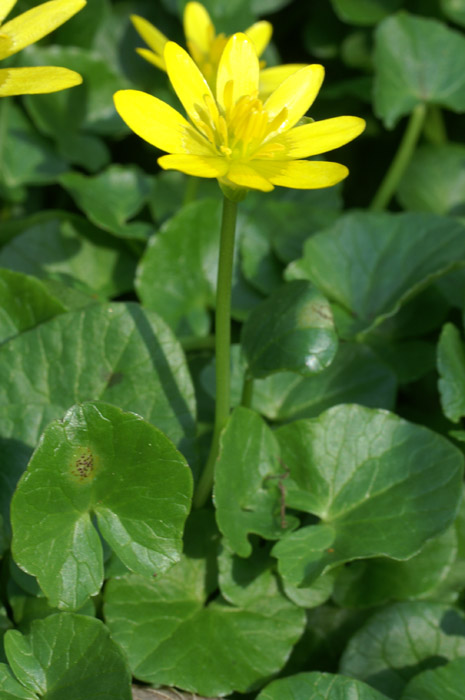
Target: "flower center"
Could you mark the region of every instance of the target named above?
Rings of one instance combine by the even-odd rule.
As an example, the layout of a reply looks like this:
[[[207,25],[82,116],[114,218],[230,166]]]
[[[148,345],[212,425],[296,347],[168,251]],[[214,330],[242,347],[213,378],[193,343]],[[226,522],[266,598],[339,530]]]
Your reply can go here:
[[[271,117],[265,108],[262,102],[255,94],[244,95],[234,102],[233,97],[234,85],[232,79],[225,84],[223,98],[224,110],[219,108],[209,95],[204,95],[203,104],[196,106],[198,118],[195,123],[197,127],[212,145],[218,154],[232,160],[249,160],[254,157],[265,158],[275,158],[285,150],[281,144],[272,142],[273,137],[277,135],[279,128],[287,119],[288,111],[285,107],[275,117]]]

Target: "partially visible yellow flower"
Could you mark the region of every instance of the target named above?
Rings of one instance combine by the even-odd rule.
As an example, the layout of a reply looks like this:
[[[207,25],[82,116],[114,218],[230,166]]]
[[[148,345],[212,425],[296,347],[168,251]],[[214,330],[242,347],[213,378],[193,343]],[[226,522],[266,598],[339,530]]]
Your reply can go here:
[[[114,96],[116,110],[134,132],[151,144],[170,153],[158,159],[161,168],[178,170],[193,176],[218,179],[223,188],[271,191],[275,185],[303,189],[323,188],[334,185],[348,175],[347,167],[337,163],[302,160],[338,147],[359,135],[365,127],[364,119],[346,116],[298,125],[300,121],[314,101],[324,78],[324,68],[319,65],[305,66],[287,78],[264,102],[258,97],[259,77],[259,62],[253,43],[243,34],[235,34],[227,41],[218,66],[215,98],[204,76],[186,51],[173,42],[168,42],[163,52],[169,78],[191,122],[174,109],[159,99],[143,92],[134,90],[120,90]]]
[[[0,0],[0,60],[8,57],[37,41],[54,30],[85,6],[87,0],[51,0],[29,10],[2,25],[6,17],[16,4],[17,0]],[[6,68],[0,70],[0,96],[41,93],[50,93],[77,85],[82,82],[82,77],[74,71],[60,67],[32,67],[30,68]]]
[[[210,86],[214,90],[219,62],[224,48],[228,40],[224,33],[217,34],[211,19],[205,7],[200,2],[188,2],[185,8],[183,18],[184,31],[189,52]],[[167,37],[163,34],[147,20],[137,15],[132,15],[131,20],[135,28],[150,48],[137,48],[136,50],[141,56],[161,70],[166,70],[164,55],[164,48],[168,41]],[[265,98],[286,78],[297,70],[303,67],[303,64],[288,64],[266,69],[262,61],[260,77],[260,97]],[[272,25],[266,21],[259,21],[244,31],[245,35],[253,42],[257,54],[259,58],[265,50],[271,38],[273,29]]]

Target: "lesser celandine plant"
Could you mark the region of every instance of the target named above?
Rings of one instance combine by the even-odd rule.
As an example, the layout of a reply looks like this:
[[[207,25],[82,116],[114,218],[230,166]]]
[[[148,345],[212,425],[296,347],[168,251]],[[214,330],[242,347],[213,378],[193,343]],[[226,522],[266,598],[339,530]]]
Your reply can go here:
[[[85,6],[87,0],[51,0],[35,7],[6,22],[3,22],[16,4],[17,0],[0,0],[0,60],[13,55],[47,35],[65,22]],[[9,96],[26,94],[49,93],[59,91],[80,84],[83,80],[77,72],[65,68],[57,67],[38,66],[29,68],[15,67],[0,69],[0,96]]]
[[[263,102],[259,97],[259,61],[254,42],[244,34],[235,34],[227,42],[218,64],[215,89],[211,90],[205,77],[186,51],[172,41],[164,46],[164,63],[171,83],[190,120],[157,98],[142,92],[131,90],[119,91],[114,97],[116,109],[133,131],[153,145],[170,153],[158,159],[161,168],[179,170],[189,175],[217,179],[224,194],[224,202],[218,272],[215,335],[216,341],[216,402],[214,435],[209,459],[198,487],[196,503],[202,505],[210,493],[221,432],[225,426],[230,411],[230,306],[237,202],[244,198],[248,190],[272,191],[276,186],[304,189],[314,189],[332,186],[345,178],[349,172],[346,167],[337,163],[304,159],[337,148],[358,136],[364,130],[365,122],[358,117],[339,117],[322,121],[299,124],[316,97],[323,81],[324,71],[321,65],[307,65],[291,75]]]
[[[208,0],[208,8],[188,2],[184,14],[187,51],[136,19],[153,51],[150,61],[165,71],[181,104],[178,111],[156,97],[168,82],[134,54],[138,40],[128,17],[134,11],[170,33],[180,2],[93,0],[72,20],[39,44],[28,47],[79,6],[73,2],[0,1],[5,33],[0,38],[11,92],[50,90],[60,85],[61,66],[83,74],[84,85],[58,94],[27,94],[0,100],[0,636],[0,700],[153,700],[170,697],[255,697],[259,700],[452,700],[462,697],[465,672],[465,511],[462,504],[465,401],[465,354],[462,329],[465,281],[465,149],[462,124],[465,102],[465,14],[457,2],[407,3],[416,12],[398,11],[399,1]],[[278,52],[306,63],[281,70],[262,65]],[[263,53],[275,11],[276,46]],[[267,70],[280,77],[268,92],[262,88]],[[328,153],[359,135],[364,133],[335,157]],[[34,65],[27,82],[17,72]]]

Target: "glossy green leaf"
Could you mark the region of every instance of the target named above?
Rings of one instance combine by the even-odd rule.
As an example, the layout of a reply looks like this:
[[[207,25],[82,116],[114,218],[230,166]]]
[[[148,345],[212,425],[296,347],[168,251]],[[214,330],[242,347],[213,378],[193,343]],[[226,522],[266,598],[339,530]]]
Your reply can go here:
[[[397,312],[404,303],[437,278],[459,265],[465,265],[465,227],[456,220],[433,215],[408,213],[399,214],[358,212],[346,214],[333,227],[310,238],[305,245],[304,256],[288,268],[287,279],[308,279],[347,316],[347,332],[354,334],[374,327]]]
[[[317,607],[325,603],[332,595],[337,572],[335,571],[330,571],[324,575],[318,577],[310,586],[306,587],[294,586],[285,580],[282,580],[283,589],[289,599],[297,605],[304,608],[309,609]]]
[[[0,125],[3,136],[0,151],[0,182],[10,188],[25,184],[46,184],[54,181],[58,174],[66,170],[67,164],[53,149],[50,142],[36,131],[22,110],[12,100],[2,99],[0,106]]]
[[[465,38],[460,33],[433,19],[411,15],[403,12],[387,18],[379,26],[375,35],[375,51],[374,55],[375,69],[374,99],[375,111],[381,117],[388,128],[393,127],[401,117],[409,113],[418,105],[424,103],[438,104],[456,112],[463,112],[465,108]]]
[[[15,679],[12,675],[10,670],[6,664],[0,663],[0,700],[37,700],[37,695],[31,691],[28,690],[17,681]]]
[[[279,586],[276,574],[272,571],[274,562],[269,553],[269,547],[263,547],[257,537],[254,543],[252,554],[249,558],[245,559],[234,554],[225,543],[222,544],[218,557],[219,581],[218,581],[221,594],[227,602],[241,606],[246,606],[263,597],[270,597],[279,594]]]
[[[281,462],[278,444],[272,431],[258,414],[248,409],[240,407],[233,412],[222,435],[220,452],[215,469],[214,499],[218,525],[232,551],[243,557],[251,556],[252,547],[248,539],[250,533],[258,534],[267,539],[277,539],[283,536],[286,531],[295,527],[299,521],[293,516],[287,517],[283,510],[283,490],[287,477],[287,471]]]
[[[338,340],[334,327],[330,305],[322,294],[305,280],[296,280],[279,288],[252,311],[242,329],[242,345],[248,364],[248,370],[253,377],[262,378],[274,373],[287,370],[306,376],[317,374],[331,364],[337,351]]]
[[[263,294],[268,294],[282,284],[282,264],[278,259],[273,251],[268,218],[264,212],[264,201],[257,205],[257,212],[253,207],[250,212],[239,209],[237,226],[240,233],[238,240],[242,271],[247,281]]]
[[[341,675],[315,672],[311,673],[303,673],[274,681],[263,689],[256,700],[387,700],[385,696],[364,683]]]
[[[151,224],[144,222],[127,222],[138,213],[146,203],[151,191],[151,181],[138,167],[128,166],[112,165],[100,174],[93,176],[87,176],[77,172],[69,172],[62,175],[59,179],[60,184],[66,189],[81,209],[96,226],[117,236],[145,240],[154,228]]]
[[[358,25],[362,26],[375,24],[399,8],[402,4],[402,0],[331,0],[335,12],[341,20],[350,24]]]
[[[84,219],[73,214],[53,211],[36,214],[29,218],[11,223],[12,230],[19,232],[0,252],[0,266],[42,278],[52,278],[74,286],[87,293],[103,297],[110,297],[132,290],[135,262],[121,242],[94,227]]]
[[[131,570],[148,576],[164,571],[180,559],[182,532],[189,508],[192,492],[192,475],[185,460],[163,433],[133,413],[126,413],[108,404],[97,402],[71,408],[63,419],[52,423],[45,431],[12,499],[11,514],[13,533],[12,551],[16,563],[28,573],[36,576],[51,605],[67,609],[79,609],[88,597],[97,593],[103,582],[103,554],[98,534],[92,523],[92,517],[96,515],[99,531],[121,560]]]
[[[420,673],[411,680],[405,689],[400,700],[444,700],[460,700],[463,696],[463,692],[465,673],[465,658],[460,658],[438,668]]]
[[[447,529],[442,535],[428,541],[418,554],[405,561],[396,561],[384,558],[355,562],[348,568],[342,568],[336,582],[333,597],[338,604],[345,607],[370,607],[391,601],[424,598],[438,587],[451,571],[457,555],[457,536],[454,527]]]
[[[397,196],[404,209],[415,211],[425,211],[440,214],[462,216],[465,212],[465,145],[449,143],[441,145],[426,145],[418,149],[414,154],[399,185]]]
[[[165,223],[160,232],[153,236],[137,271],[136,288],[144,306],[156,310],[179,335],[207,335],[210,324],[207,309],[214,307],[215,299],[221,213],[221,202],[213,200],[203,200],[183,207],[179,213]],[[237,249],[232,296],[232,313],[235,318],[243,318],[247,311],[258,303],[262,297],[241,278]]]
[[[395,700],[402,697],[402,691],[410,679],[420,672],[428,668],[434,668],[448,660],[452,660],[465,655],[465,616],[461,611],[438,603],[412,602],[392,605],[376,613],[352,637],[341,659],[340,668],[341,672],[364,681]]]
[[[440,5],[442,10],[448,19],[453,21],[462,26],[465,26],[465,0],[440,0]]]
[[[96,305],[61,315],[11,340],[0,347],[0,436],[3,453],[0,491],[3,513],[8,519],[8,501],[14,487],[43,431],[50,421],[59,419],[71,405],[88,400],[103,400],[141,415],[160,429],[187,454],[191,456],[194,433],[195,403],[192,384],[181,348],[165,324],[152,312],[145,312],[136,304],[116,304]]]
[[[454,521],[459,505],[463,463],[462,453],[441,436],[425,428],[409,423],[390,413],[354,405],[341,405],[328,410],[317,419],[298,421],[280,428],[275,433],[281,448],[281,458],[290,476],[286,483],[286,507],[317,515],[320,521],[285,535],[273,548],[281,575],[293,585],[310,584],[321,574],[344,562],[361,558],[385,556],[400,560],[407,559],[417,552],[428,539],[440,533]]]
[[[438,385],[442,409],[447,418],[457,424],[461,417],[465,416],[465,348],[459,330],[451,323],[447,323],[443,328],[439,340],[437,354],[437,358],[439,377]]]
[[[0,343],[4,342],[24,331],[52,318],[57,315],[64,312],[66,308],[56,297],[52,295],[44,284],[35,278],[8,270],[0,269]]]
[[[9,664],[23,689],[24,695],[12,695],[13,698],[51,698],[59,700],[131,700],[130,676],[122,653],[111,638],[104,624],[97,619],[73,614],[60,613],[34,623],[29,634],[24,636],[17,630],[7,632],[5,646]]]
[[[305,378],[289,373],[281,373],[254,382],[253,407],[271,420],[286,421],[301,418],[309,418],[317,416],[326,409],[341,403],[356,403],[375,408],[393,409],[396,393],[396,378],[393,372],[368,346],[352,343],[341,343],[333,363],[320,374]]]
[[[281,595],[265,595],[248,604],[237,607],[229,604],[219,597],[206,604],[206,592],[204,588],[204,574],[198,566],[199,560],[186,557],[162,577],[150,580],[133,575],[111,580],[105,587],[105,618],[113,638],[124,650],[134,676],[138,679],[156,685],[168,685],[209,697],[228,694],[234,690],[245,692],[254,688],[282,668],[293,646],[302,633],[304,626],[303,612]]]

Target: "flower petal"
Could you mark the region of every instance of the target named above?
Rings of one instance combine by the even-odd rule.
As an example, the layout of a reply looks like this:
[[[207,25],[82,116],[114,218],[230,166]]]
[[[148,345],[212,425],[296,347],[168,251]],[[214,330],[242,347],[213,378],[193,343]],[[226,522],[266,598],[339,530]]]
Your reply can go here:
[[[293,128],[276,139],[277,142],[283,144],[286,150],[286,156],[295,159],[321,154],[344,145],[362,133],[365,128],[365,122],[362,118],[347,116],[333,118],[311,123]]]
[[[227,174],[227,181],[231,182],[241,187],[260,190],[265,192],[272,191],[274,188],[270,181],[255,169],[253,166],[238,162],[233,161]]]
[[[1,36],[8,40],[8,47],[2,46],[0,50],[0,58],[4,58],[17,52],[48,34],[67,20],[86,5],[86,0],[51,0],[25,12],[1,26]]]
[[[261,56],[264,51],[270,42],[273,31],[271,23],[264,21],[260,21],[255,23],[244,32],[247,37],[253,42],[257,56]]]
[[[141,37],[155,54],[159,56],[164,68],[163,51],[168,40],[166,36],[155,27],[154,25],[144,18],[137,15],[131,15],[130,18],[133,25]]]
[[[189,175],[207,178],[215,178],[222,177],[227,172],[228,166],[226,159],[218,157],[205,157],[193,155],[166,155],[158,159],[158,163],[163,169],[168,170],[172,169],[177,170]]]
[[[0,0],[0,24],[4,20],[16,4],[18,0]]]
[[[78,85],[82,83],[82,79],[81,75],[74,71],[60,67],[33,67],[31,68],[13,68],[0,70],[0,96],[10,96],[28,94],[32,94],[51,93]]]
[[[285,64],[263,69],[260,73],[260,80],[259,87],[260,97],[264,100],[283,82],[292,74],[305,67],[306,64]]]
[[[324,78],[324,68],[318,64],[312,64],[301,69],[292,74],[282,83],[278,87],[270,96],[266,101],[264,105],[270,116],[270,121],[280,113],[284,107],[287,111],[286,118],[278,129],[278,132],[286,131],[297,123],[302,116],[306,113],[316,97],[318,93]]]
[[[348,169],[343,165],[336,163],[321,161],[294,160],[296,161],[253,161],[253,167],[265,178],[275,185],[298,189],[316,189],[329,187],[343,180],[349,173]]]
[[[137,90],[120,90],[114,94],[114,101],[116,109],[127,125],[139,136],[152,145],[171,153],[192,153],[202,155],[209,155],[211,151],[207,143],[200,134],[198,134],[182,115],[166,103],[151,95]]]
[[[152,51],[148,49],[140,48],[136,48],[136,52],[147,61],[154,65],[158,68],[162,70],[166,71],[166,67],[165,62],[163,56],[160,56]]]
[[[188,2],[185,8],[183,18],[183,23],[187,44],[193,43],[203,54],[208,54],[215,35],[215,29],[210,17],[205,7],[197,2]]]
[[[259,81],[259,62],[253,42],[243,34],[239,33],[231,36],[223,51],[218,68],[217,81],[217,101],[224,108],[224,94],[225,86],[232,81],[232,103],[234,104],[244,95],[257,96]]]
[[[201,72],[187,52],[175,43],[170,41],[165,45],[164,55],[168,76],[179,99],[183,105],[187,113],[194,123],[199,123],[199,117],[198,108],[206,109],[205,97],[206,95],[214,118],[218,119],[218,110],[209,86]]]

